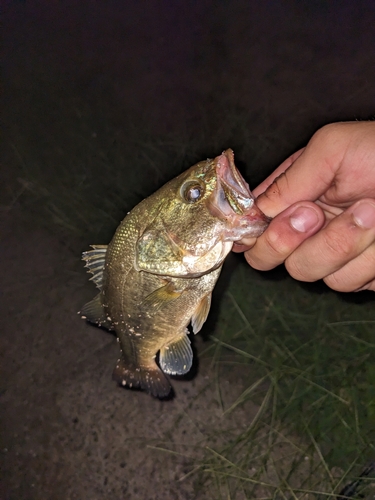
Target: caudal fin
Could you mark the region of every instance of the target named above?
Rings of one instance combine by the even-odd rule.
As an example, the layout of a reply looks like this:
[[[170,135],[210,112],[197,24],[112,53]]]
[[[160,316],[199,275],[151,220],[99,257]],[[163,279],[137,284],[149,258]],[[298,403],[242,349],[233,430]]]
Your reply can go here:
[[[120,385],[124,387],[143,389],[148,393],[157,398],[166,398],[171,395],[172,387],[168,379],[155,363],[155,368],[151,368],[135,367],[125,364],[124,360],[120,358],[117,363],[113,372],[112,378]]]

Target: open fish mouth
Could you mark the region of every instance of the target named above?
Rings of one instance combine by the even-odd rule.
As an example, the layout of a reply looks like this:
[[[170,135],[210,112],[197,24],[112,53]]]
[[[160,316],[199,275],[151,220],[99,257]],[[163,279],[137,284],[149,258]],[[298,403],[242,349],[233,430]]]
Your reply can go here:
[[[249,186],[243,178],[234,163],[234,155],[233,150],[228,149],[215,159],[215,164],[217,176],[217,183],[216,188],[210,203],[210,210],[212,214],[225,219],[230,226],[227,237],[233,241],[240,239],[244,236],[252,236],[257,237],[261,235],[268,226],[271,219],[264,214],[256,205],[254,197],[251,192]]]
[[[228,149],[221,154],[217,159],[216,170],[220,187],[218,185],[218,189],[222,188],[226,199],[233,211],[237,214],[242,215],[254,206],[254,198],[251,193],[249,186],[238,171],[234,163],[234,154],[232,149]]]

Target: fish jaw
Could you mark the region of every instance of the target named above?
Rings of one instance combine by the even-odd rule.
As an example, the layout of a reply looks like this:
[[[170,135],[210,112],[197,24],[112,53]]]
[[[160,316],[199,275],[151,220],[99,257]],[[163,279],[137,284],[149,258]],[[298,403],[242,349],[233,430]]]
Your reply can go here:
[[[249,186],[243,178],[237,169],[234,162],[234,153],[232,149],[228,149],[215,159],[216,163],[216,172],[220,187],[224,192],[226,198],[230,206],[235,213],[242,213],[252,208],[254,204],[254,198],[250,190]]]
[[[227,228],[224,237],[226,241],[236,241],[244,237],[257,237],[261,235],[268,226],[271,219],[264,214],[257,206],[253,195],[250,190],[249,186],[243,178],[234,163],[234,155],[233,150],[228,149],[215,159],[217,182],[215,191],[208,205],[211,214],[225,220]]]

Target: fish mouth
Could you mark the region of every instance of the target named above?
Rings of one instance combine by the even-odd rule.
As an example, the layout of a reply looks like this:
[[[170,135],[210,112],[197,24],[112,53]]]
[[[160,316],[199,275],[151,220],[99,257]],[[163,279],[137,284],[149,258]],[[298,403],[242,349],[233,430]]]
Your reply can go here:
[[[210,201],[209,208],[212,214],[226,221],[229,224],[227,238],[235,241],[240,239],[244,236],[260,236],[268,226],[271,219],[264,214],[256,205],[254,197],[251,192],[249,186],[236,167],[234,161],[234,153],[232,149],[228,149],[219,156],[214,159],[217,177],[217,184],[211,200]]]
[[[216,158],[216,171],[220,186],[223,190],[227,201],[234,212],[238,214],[242,214],[250,209],[254,204],[254,198],[251,193],[249,186],[243,178],[236,167],[234,161],[234,153],[232,149],[228,149]]]

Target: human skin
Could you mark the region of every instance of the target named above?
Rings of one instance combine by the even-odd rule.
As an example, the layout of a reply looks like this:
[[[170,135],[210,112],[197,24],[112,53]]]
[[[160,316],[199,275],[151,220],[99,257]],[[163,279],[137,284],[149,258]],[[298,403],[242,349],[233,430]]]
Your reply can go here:
[[[267,215],[273,218],[267,230],[257,239],[244,239],[234,245],[233,251],[244,252],[247,261],[254,269],[269,270],[283,263],[291,276],[300,281],[310,282],[322,279],[332,289],[345,292],[369,289],[375,291],[375,121],[334,123],[324,126],[315,133],[305,148],[299,150],[282,163],[272,174],[253,191],[259,208]]]

